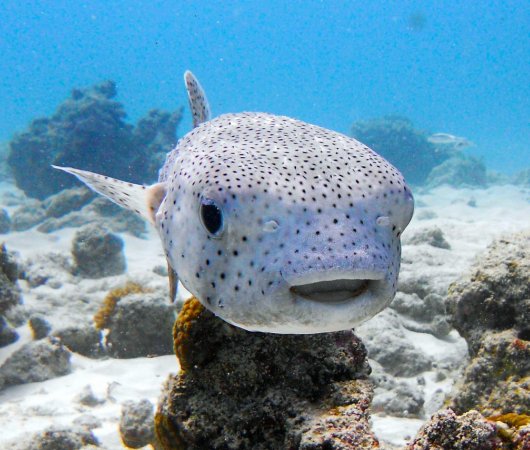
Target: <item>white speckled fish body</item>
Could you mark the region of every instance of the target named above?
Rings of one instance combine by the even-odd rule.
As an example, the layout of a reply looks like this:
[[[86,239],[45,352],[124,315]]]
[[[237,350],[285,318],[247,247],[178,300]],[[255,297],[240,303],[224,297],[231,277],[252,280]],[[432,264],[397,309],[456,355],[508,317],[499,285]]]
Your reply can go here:
[[[261,113],[226,114],[198,126],[181,140],[162,170],[160,181],[168,184],[167,194],[155,218],[169,259],[183,284],[212,311],[229,322],[247,329],[280,333],[310,333],[348,329],[371,317],[388,305],[395,295],[400,262],[400,234],[411,219],[413,208],[412,196],[400,173],[384,159],[359,142],[335,132],[289,118]],[[222,212],[223,230],[214,237],[201,222],[200,207],[205,202],[216,205]]]
[[[388,305],[395,295],[400,263],[400,235],[413,215],[413,198],[401,174],[383,158],[358,141],[335,132],[286,117],[260,113],[226,114],[209,121],[209,110],[202,89],[188,71],[186,80],[196,127],[181,139],[175,149],[168,154],[157,185],[149,188],[105,180],[100,176],[66,168],[99,192],[151,219],[158,230],[170,265],[186,288],[210,310],[228,322],[248,330],[278,333],[316,333],[349,329],[372,317]],[[140,195],[147,191],[147,200],[130,200]],[[119,193],[135,188],[125,196]]]

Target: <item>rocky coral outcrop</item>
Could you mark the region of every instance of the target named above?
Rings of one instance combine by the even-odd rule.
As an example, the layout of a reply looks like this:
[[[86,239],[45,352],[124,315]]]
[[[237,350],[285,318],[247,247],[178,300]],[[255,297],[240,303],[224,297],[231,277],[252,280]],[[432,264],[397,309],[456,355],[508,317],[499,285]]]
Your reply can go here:
[[[122,441],[126,447],[135,449],[144,447],[155,441],[154,426],[154,405],[147,399],[136,401],[126,401],[122,406],[119,427],[120,434]]]
[[[419,184],[424,182],[432,169],[450,157],[454,153],[445,148],[437,147],[428,141],[428,134],[415,128],[409,119],[398,116],[387,116],[382,118],[356,122],[352,126],[351,132],[353,137],[364,143],[387,159],[399,169],[410,183]]]
[[[494,242],[485,254],[481,255],[471,273],[451,286],[447,300],[455,328],[466,338],[472,359],[453,395],[451,405],[458,413],[474,408],[485,414],[525,413],[530,410],[530,230],[502,238]]]
[[[118,358],[128,358],[173,354],[172,330],[175,319],[175,307],[168,303],[168,299],[156,293],[132,293],[119,299],[106,321],[105,326],[108,330],[105,339],[106,349],[109,355]]]
[[[459,155],[451,158],[445,161],[432,169],[427,178],[426,185],[432,188],[438,186],[445,184],[456,187],[470,186],[477,187],[481,187],[486,186],[488,180],[486,170],[484,163],[477,158],[470,156]]]
[[[4,363],[0,368],[0,387],[5,387],[13,385],[42,381],[65,375],[71,372],[70,353],[61,343],[56,340],[50,339],[43,339],[38,341],[34,341],[26,344],[12,354]]]
[[[368,419],[368,408],[372,394],[371,384],[365,379],[369,371],[364,346],[352,332],[343,332],[312,335],[281,335],[253,333],[231,326],[206,310],[194,299],[184,305],[176,324],[174,332],[175,347],[182,369],[178,375],[170,377],[164,390],[155,418],[155,431],[161,447],[167,449],[198,449],[202,448],[221,449],[365,449],[378,448],[379,444],[370,430]]]
[[[30,200],[15,210],[12,215],[12,230],[17,231],[25,231],[41,223],[46,218],[46,212],[41,202],[36,200]]]
[[[176,143],[176,129],[181,119],[181,109],[172,113],[161,111],[152,111],[134,127],[125,121],[126,115],[122,104],[115,100],[117,93],[115,82],[106,81],[89,88],[74,89],[69,99],[65,100],[51,117],[33,120],[26,131],[17,134],[9,144],[10,150],[8,160],[18,187],[31,197],[42,199],[76,183],[75,178],[51,168],[51,164],[75,167],[106,174],[133,182],[148,182],[156,179],[159,161]]]
[[[99,225],[88,225],[77,232],[72,243],[72,252],[75,266],[74,270],[76,274],[88,278],[99,278],[108,276],[117,275],[124,273],[126,269],[125,257],[123,251],[124,242],[121,238],[104,227]]]
[[[423,426],[414,440],[406,446],[406,450],[498,450],[510,447],[504,447],[503,442],[497,433],[495,424],[487,421],[481,414],[476,411],[470,411],[458,417],[452,410],[448,409],[434,414],[430,421]]]

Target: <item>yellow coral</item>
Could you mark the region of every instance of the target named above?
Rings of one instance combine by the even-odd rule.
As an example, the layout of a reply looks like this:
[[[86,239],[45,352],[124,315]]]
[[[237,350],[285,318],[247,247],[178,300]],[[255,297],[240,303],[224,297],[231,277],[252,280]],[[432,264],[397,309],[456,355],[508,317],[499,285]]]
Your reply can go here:
[[[186,342],[189,338],[191,328],[195,319],[197,319],[204,310],[204,308],[200,302],[194,297],[192,297],[185,302],[178,316],[173,329],[174,349],[180,364],[182,370],[188,370],[188,366],[187,349]]]
[[[510,413],[499,415],[489,416],[487,420],[504,423],[512,428],[520,428],[530,424],[530,415],[522,414]]]
[[[99,330],[106,328],[110,318],[114,312],[116,305],[120,299],[130,294],[151,292],[150,290],[134,282],[127,282],[124,286],[113,289],[107,294],[103,301],[101,306],[94,316],[95,327]]]

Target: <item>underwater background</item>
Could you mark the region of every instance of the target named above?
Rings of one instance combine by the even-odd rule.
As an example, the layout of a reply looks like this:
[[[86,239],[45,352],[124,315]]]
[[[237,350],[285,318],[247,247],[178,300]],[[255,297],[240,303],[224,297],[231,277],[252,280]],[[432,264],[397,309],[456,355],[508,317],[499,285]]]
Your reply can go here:
[[[0,4],[0,449],[33,450],[149,448],[268,449],[350,449],[417,450],[430,448],[530,450],[530,9],[526,1],[204,1],[7,1]],[[169,303],[166,258],[156,230],[142,219],[88,190],[75,178],[51,168],[52,164],[89,170],[137,183],[154,183],[167,154],[193,126],[182,74],[189,69],[198,77],[208,96],[213,115],[255,110],[291,117],[354,137],[384,156],[402,172],[415,198],[415,215],[402,236],[402,260],[396,296],[390,306],[352,331],[302,336],[249,333],[230,326],[203,309],[180,284],[176,303]]]
[[[483,157],[489,167],[512,173],[528,162],[530,88],[528,84],[530,43],[528,37],[530,13],[527,2],[519,0],[483,2],[465,1],[289,1],[236,1],[196,3],[183,1],[23,1],[6,0],[0,3],[1,34],[0,140],[7,140],[33,118],[49,115],[73,87],[87,86],[104,79],[116,80],[120,98],[133,122],[152,107],[171,109],[186,102],[180,75],[187,69],[194,71],[210,94],[213,112],[263,111],[290,116],[348,134],[352,121],[395,113],[408,117],[421,129],[464,136],[477,144],[468,152]],[[187,114],[180,133],[190,128]]]

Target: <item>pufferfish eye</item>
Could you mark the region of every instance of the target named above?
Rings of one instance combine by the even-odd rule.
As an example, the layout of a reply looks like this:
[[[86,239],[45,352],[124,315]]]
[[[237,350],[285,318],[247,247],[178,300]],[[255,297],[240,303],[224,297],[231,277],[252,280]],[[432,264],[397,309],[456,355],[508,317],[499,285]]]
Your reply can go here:
[[[201,197],[200,213],[201,221],[203,225],[209,233],[215,237],[219,237],[223,230],[223,216],[221,208],[217,205],[215,201],[209,198]]]

